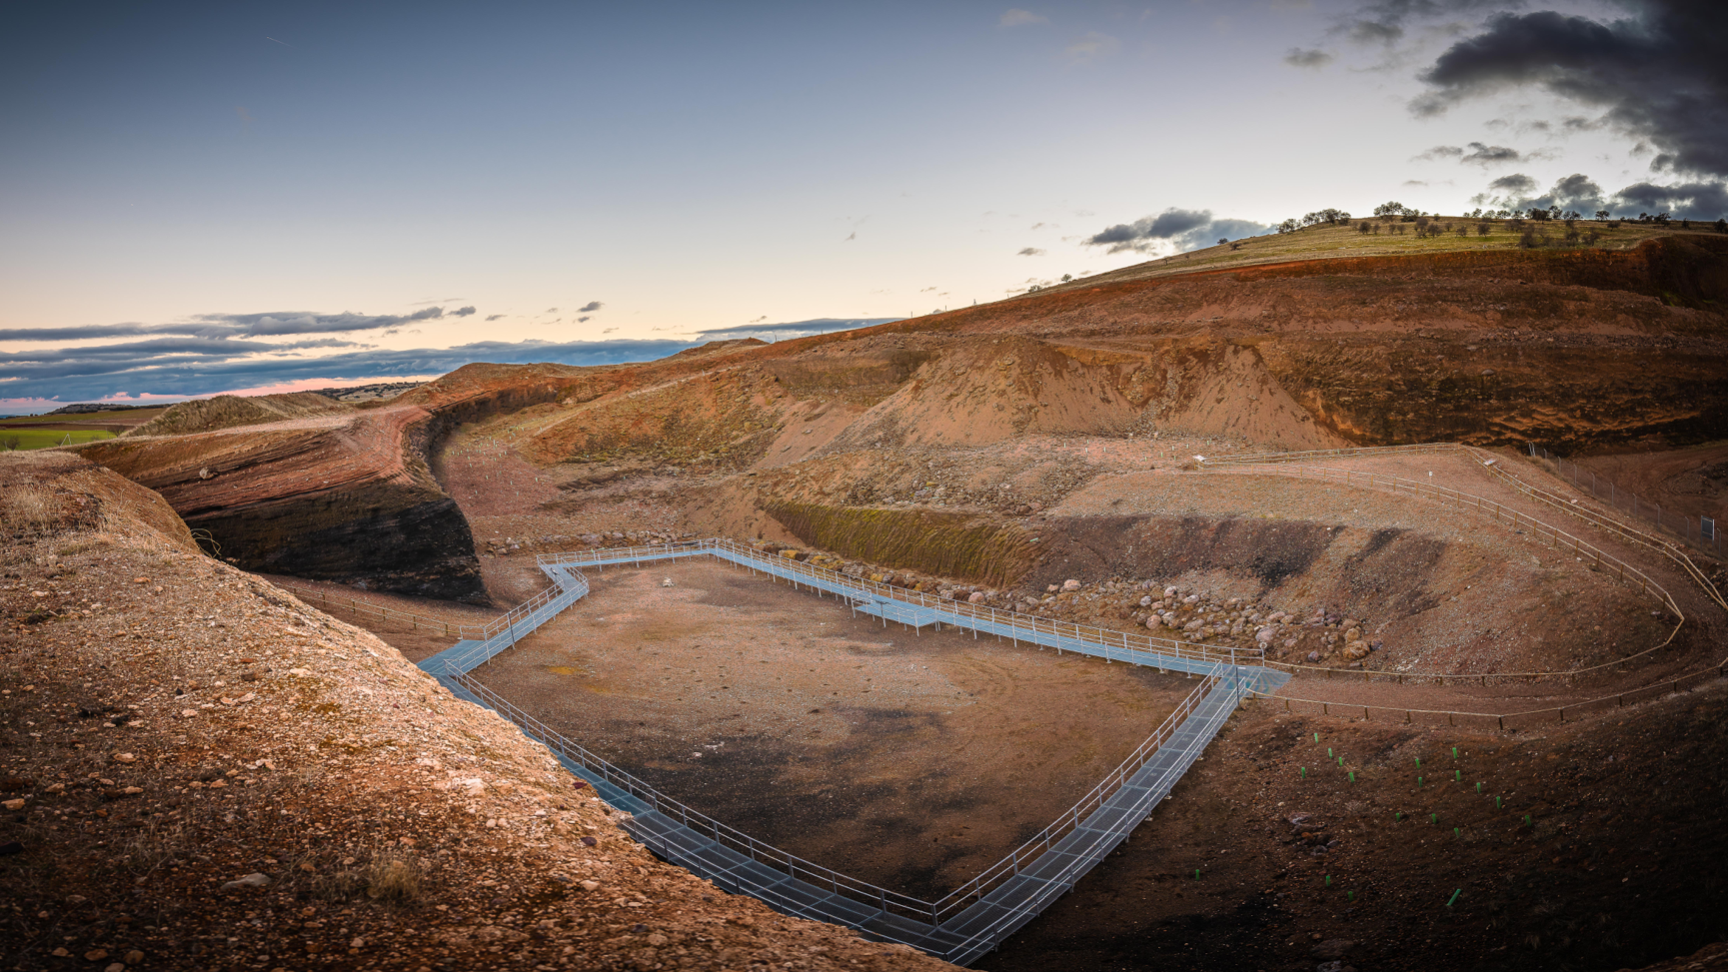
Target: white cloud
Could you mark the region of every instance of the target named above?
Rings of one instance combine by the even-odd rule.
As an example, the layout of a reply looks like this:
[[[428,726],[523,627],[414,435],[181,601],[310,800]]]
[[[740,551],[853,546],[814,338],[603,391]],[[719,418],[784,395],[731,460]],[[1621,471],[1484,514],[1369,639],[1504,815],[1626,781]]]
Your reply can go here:
[[[1002,14],[999,20],[999,27],[1005,28],[1035,24],[1048,23],[1048,18],[1020,8],[1012,8]]]

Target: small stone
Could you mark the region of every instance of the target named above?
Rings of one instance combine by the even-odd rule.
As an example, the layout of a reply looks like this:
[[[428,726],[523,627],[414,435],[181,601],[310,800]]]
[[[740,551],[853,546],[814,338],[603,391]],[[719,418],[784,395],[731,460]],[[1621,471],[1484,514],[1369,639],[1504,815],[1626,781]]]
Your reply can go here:
[[[1061,592],[1075,592],[1080,590],[1082,585],[1080,581],[1076,579],[1066,579],[1061,586]]]
[[[126,953],[123,960],[129,965],[137,965],[143,962],[145,957],[142,951],[135,949]]]
[[[980,591],[978,592],[973,592],[968,598],[968,602],[972,604],[978,604],[983,603],[986,599],[985,594]]]
[[[50,954],[56,957],[69,957],[71,954],[65,947],[58,947],[51,952]]]
[[[270,884],[270,878],[265,874],[255,872],[233,881],[227,882],[222,885],[223,890],[233,890],[256,887],[263,887]]]
[[[25,805],[26,801],[22,798],[16,798],[3,801],[0,801],[0,806],[9,811],[16,811],[22,809]]]
[[[584,846],[593,847],[597,845],[597,839],[591,836],[584,836],[579,840]]]
[[[128,753],[120,753],[113,756],[114,761],[122,763],[130,763],[135,762],[137,758],[134,754]]]
[[[88,961],[99,961],[108,957],[108,952],[103,949],[94,949],[84,954],[84,958]]]
[[[590,879],[581,881],[580,885],[584,890],[592,892],[598,890],[601,886],[600,882]]]
[[[364,948],[366,943],[364,939],[356,936],[350,943],[349,947],[355,949]]]
[[[193,718],[198,715],[198,711],[194,709],[183,709],[179,715],[183,718]]]
[[[46,787],[44,792],[51,794],[59,794],[64,792],[66,786],[62,783],[54,783],[47,787]]]
[[[1321,657],[1319,651],[1310,651],[1307,656],[1307,660],[1311,663],[1315,663],[1319,662]]]

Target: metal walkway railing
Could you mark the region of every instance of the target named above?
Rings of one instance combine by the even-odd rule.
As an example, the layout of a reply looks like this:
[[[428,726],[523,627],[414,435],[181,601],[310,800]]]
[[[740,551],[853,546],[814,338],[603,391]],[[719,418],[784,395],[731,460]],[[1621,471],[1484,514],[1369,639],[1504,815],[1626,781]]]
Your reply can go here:
[[[574,773],[589,782],[606,802],[630,813],[624,828],[653,851],[732,891],[749,894],[787,913],[847,925],[876,939],[907,944],[961,965],[984,955],[1049,905],[1120,844],[1170,791],[1244,696],[1275,691],[1289,676],[1264,668],[1235,665],[1232,653],[1186,643],[1058,623],[885,587],[721,539],[682,544],[600,550],[538,557],[553,586],[487,626],[485,639],[465,641],[419,664],[460,698],[493,708],[545,745]],[[844,599],[859,613],[914,626],[942,624],[1098,657],[1203,677],[1158,729],[1078,802],[1039,833],[963,885],[932,902],[882,888],[770,846],[664,795],[559,733],[480,683],[471,672],[556,616],[590,591],[581,568],[703,557],[714,557]]]

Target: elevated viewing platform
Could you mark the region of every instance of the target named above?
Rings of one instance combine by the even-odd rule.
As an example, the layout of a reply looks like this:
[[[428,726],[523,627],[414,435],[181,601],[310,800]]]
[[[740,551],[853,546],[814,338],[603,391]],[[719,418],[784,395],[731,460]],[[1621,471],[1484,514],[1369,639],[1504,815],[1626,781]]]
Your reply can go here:
[[[876,584],[720,539],[687,544],[602,550],[541,556],[538,564],[553,586],[489,624],[482,639],[465,639],[419,664],[460,699],[494,709],[545,745],[604,802],[630,815],[622,826],[651,850],[730,891],[751,895],[788,914],[842,924],[879,940],[907,944],[961,965],[985,955],[1073,886],[1128,836],[1172,790],[1244,697],[1276,691],[1290,676],[1208,646],[1049,621]],[[1123,763],[1048,827],[965,884],[934,902],[915,898],[856,879],[758,841],[663,794],[557,732],[471,677],[473,671],[586,596],[590,586],[580,567],[632,566],[709,556],[846,602],[854,612],[915,629],[943,625],[999,638],[1201,678],[1177,708]]]

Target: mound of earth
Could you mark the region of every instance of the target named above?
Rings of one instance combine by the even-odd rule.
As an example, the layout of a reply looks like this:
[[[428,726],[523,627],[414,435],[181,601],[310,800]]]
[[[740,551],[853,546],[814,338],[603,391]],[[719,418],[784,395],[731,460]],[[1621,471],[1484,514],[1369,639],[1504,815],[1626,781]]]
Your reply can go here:
[[[248,397],[219,395],[209,399],[192,400],[174,405],[150,421],[127,432],[127,436],[180,435],[292,419],[347,413],[353,411],[353,407],[316,392]]]
[[[868,943],[846,929],[784,917],[656,860],[540,746],[490,712],[455,700],[383,641],[313,610],[276,587],[206,557],[158,496],[75,456],[0,456],[0,495],[7,534],[0,584],[0,660],[7,688],[0,702],[0,943],[10,968],[433,968],[648,969],[657,968],[932,969],[949,967],[904,947]]]

